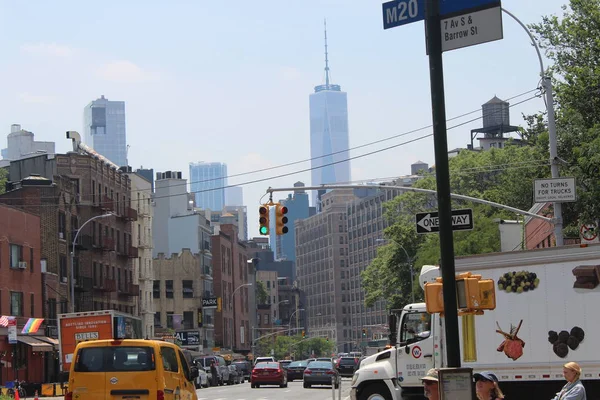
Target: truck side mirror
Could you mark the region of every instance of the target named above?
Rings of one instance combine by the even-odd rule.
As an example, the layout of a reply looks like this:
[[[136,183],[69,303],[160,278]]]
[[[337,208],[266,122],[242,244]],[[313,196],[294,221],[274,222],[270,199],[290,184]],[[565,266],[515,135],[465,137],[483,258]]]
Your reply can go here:
[[[392,314],[388,316],[388,325],[390,334],[389,335],[390,345],[395,346],[397,342],[397,319],[396,315]]]

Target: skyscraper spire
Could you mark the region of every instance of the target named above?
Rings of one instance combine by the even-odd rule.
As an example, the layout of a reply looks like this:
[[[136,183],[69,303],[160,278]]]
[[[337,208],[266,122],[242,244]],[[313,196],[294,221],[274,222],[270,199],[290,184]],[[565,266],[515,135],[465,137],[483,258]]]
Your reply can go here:
[[[325,63],[326,83],[326,87],[329,88],[329,75],[328,56],[327,36],[326,18],[325,20],[324,18],[324,31],[325,51]]]

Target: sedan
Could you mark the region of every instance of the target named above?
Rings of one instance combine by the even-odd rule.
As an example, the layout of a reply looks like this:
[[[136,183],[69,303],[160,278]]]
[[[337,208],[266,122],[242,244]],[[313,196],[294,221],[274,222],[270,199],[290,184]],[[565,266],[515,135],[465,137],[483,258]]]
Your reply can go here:
[[[278,362],[258,362],[252,370],[251,379],[251,388],[257,388],[261,385],[278,385],[282,388],[287,387],[287,373]]]
[[[335,365],[338,371],[342,377],[352,377],[356,369],[357,369],[358,359],[351,357],[342,357],[338,360],[337,360]]]
[[[303,379],[303,374],[305,369],[306,369],[308,362],[307,360],[304,360],[300,361],[294,361],[288,365],[287,370],[287,378],[289,382],[291,382],[296,379]]]
[[[331,385],[333,380],[336,389],[340,386],[341,377],[331,361],[314,361],[309,363],[303,374],[304,383],[303,384],[304,388],[310,388],[313,384],[324,385]]]

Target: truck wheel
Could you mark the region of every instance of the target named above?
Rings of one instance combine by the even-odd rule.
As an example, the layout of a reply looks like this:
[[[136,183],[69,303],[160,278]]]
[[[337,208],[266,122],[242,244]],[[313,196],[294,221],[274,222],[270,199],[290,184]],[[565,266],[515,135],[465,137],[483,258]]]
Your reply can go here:
[[[358,397],[358,400],[392,400],[388,390],[384,385],[380,384],[373,384],[363,388]]]

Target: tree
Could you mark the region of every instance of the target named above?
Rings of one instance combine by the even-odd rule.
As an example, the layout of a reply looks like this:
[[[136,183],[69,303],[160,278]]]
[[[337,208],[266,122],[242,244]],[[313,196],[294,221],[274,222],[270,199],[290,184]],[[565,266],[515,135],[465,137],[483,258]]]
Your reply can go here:
[[[417,301],[422,299],[423,294],[417,281],[421,266],[428,264],[440,264],[439,236],[434,234],[420,235],[416,233],[414,217],[416,213],[434,210],[437,204],[436,195],[407,192],[386,203],[385,215],[389,225],[384,232],[389,244],[378,249],[377,256],[361,275],[365,296],[365,305],[370,308],[378,300],[385,299],[388,309],[398,309],[411,302],[413,292]],[[520,147],[509,143],[505,148],[482,152],[464,151],[450,160],[451,193],[462,194],[511,206],[520,209],[529,209],[533,202],[531,189],[535,178],[548,177],[550,173],[543,146],[544,140],[539,136],[539,145]],[[472,208],[475,222],[473,231],[454,232],[454,251],[457,256],[500,251],[500,238],[497,219],[516,218],[512,213],[486,205],[463,201],[454,200],[452,209]],[[414,187],[436,190],[435,175],[430,174],[415,183]],[[410,272],[411,264],[415,278],[411,285]]]
[[[267,300],[269,296],[264,284],[262,281],[257,281],[257,285],[256,294],[258,300],[258,304],[266,304]]]
[[[576,176],[578,188],[578,202],[563,204],[563,214],[565,225],[576,225],[580,222],[596,222],[600,216],[600,205],[597,200],[600,196],[600,187],[597,183],[600,177],[600,157],[598,151],[600,144],[600,64],[600,4],[597,0],[571,0],[569,7],[563,6],[563,16],[544,16],[541,23],[529,25],[547,57],[554,62],[550,70],[553,74],[553,81],[556,92],[558,151],[559,157],[567,162],[560,170],[561,176]]]
[[[7,169],[5,168],[0,168],[0,194],[6,193],[5,192],[6,185],[8,174]]]

